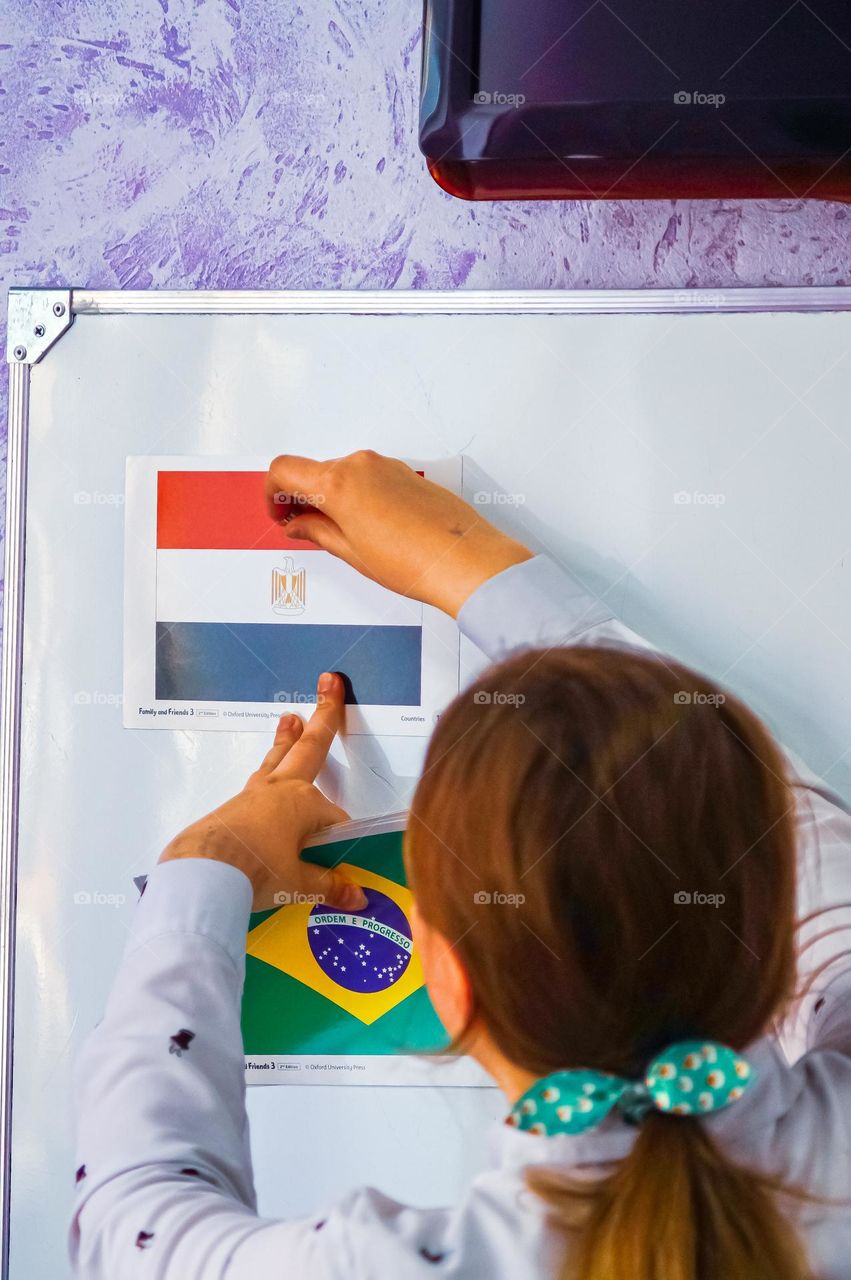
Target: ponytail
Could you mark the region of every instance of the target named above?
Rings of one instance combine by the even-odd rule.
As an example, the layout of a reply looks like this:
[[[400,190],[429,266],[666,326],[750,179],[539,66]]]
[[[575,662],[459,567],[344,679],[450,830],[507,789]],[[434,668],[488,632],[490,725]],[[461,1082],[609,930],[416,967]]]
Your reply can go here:
[[[665,1047],[693,1036],[742,1051],[780,1022],[796,992],[797,809],[783,754],[763,723],[732,694],[670,659],[609,646],[578,645],[516,654],[481,677],[444,712],[431,740],[406,837],[406,864],[422,920],[450,942],[468,977],[473,1000],[467,1028],[454,1041],[471,1050],[482,1029],[503,1058],[533,1078],[579,1070],[637,1081]],[[639,1121],[633,1150],[602,1179],[540,1165],[527,1171],[527,1184],[547,1201],[556,1225],[570,1238],[560,1280],[802,1280],[810,1276],[791,1212],[803,1201],[829,1202],[732,1162],[716,1145],[707,1119],[652,1111]],[[482,888],[487,899],[516,905],[482,908]]]
[[[796,1230],[777,1205],[781,1196],[796,1198],[801,1194],[772,1177],[731,1163],[698,1121],[650,1112],[640,1124],[632,1151],[603,1180],[581,1180],[548,1167],[534,1167],[527,1172],[528,1185],[550,1205],[552,1225],[569,1240],[568,1254],[558,1280],[809,1280],[810,1275]]]

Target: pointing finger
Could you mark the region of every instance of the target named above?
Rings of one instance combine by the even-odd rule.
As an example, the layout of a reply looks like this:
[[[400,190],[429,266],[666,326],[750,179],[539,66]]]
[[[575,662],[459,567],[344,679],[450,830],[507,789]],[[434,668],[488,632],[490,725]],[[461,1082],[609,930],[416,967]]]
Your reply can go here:
[[[335,736],[342,729],[344,721],[345,695],[343,680],[339,674],[326,672],[320,676],[317,687],[317,707],[297,742],[282,759],[277,769],[287,777],[312,782],[327,758],[328,753]]]

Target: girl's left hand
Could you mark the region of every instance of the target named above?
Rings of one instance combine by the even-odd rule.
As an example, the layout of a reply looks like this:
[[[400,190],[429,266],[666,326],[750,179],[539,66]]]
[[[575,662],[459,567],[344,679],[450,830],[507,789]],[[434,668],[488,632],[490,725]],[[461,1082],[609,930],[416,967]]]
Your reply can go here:
[[[191,857],[211,858],[229,863],[246,873],[254,888],[253,910],[264,910],[303,894],[344,911],[356,911],[367,904],[363,890],[338,872],[301,861],[299,854],[308,838],[326,826],[349,819],[349,815],[321,793],[313,783],[344,720],[344,687],[340,675],[325,672],[318,680],[316,709],[306,726],[298,715],[285,715],[280,720],[272,748],[240,793],[184,830],[167,845],[159,861]]]

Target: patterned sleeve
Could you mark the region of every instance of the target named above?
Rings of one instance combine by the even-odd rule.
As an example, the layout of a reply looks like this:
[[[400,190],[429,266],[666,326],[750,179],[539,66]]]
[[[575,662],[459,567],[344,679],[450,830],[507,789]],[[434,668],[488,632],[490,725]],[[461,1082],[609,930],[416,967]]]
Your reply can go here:
[[[229,865],[201,858],[160,863],[149,876],[104,1016],[86,1042],[75,1066],[77,1137],[76,1197],[68,1244],[77,1275],[89,1280],[116,1280],[143,1275],[148,1280],[214,1280],[258,1275],[238,1262],[269,1250],[269,1258],[292,1265],[291,1275],[326,1276],[315,1221],[270,1222],[257,1217],[250,1156],[239,1014],[244,971],[244,948],[252,894],[247,876]]]

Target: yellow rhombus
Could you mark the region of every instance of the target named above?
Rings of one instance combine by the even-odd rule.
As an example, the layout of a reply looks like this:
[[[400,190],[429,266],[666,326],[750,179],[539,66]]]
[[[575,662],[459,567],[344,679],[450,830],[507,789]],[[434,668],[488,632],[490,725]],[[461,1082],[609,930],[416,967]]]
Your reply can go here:
[[[371,1024],[420,988],[424,980],[418,953],[415,949],[403,974],[391,987],[375,992],[361,992],[351,991],[337,984],[323,971],[311,951],[308,938],[308,922],[313,903],[298,903],[283,906],[248,933],[246,953],[273,966],[308,986],[366,1024]],[[395,882],[350,864],[340,864],[336,869],[358,884],[381,892],[394,901],[409,920],[412,896],[407,888]]]

